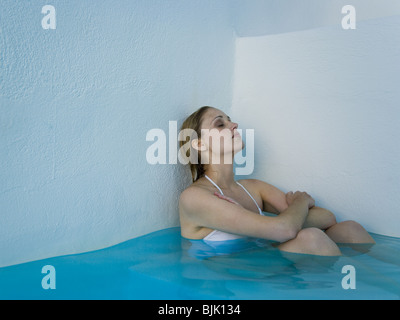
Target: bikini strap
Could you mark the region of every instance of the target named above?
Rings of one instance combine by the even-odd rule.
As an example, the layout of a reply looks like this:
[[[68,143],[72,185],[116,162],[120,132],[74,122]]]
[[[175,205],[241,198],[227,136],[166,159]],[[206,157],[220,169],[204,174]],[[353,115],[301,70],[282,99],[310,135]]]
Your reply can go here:
[[[217,188],[222,195],[224,195],[222,191],[214,181],[206,175],[204,176]]]
[[[237,184],[243,188],[243,189],[249,196],[254,202],[256,205],[259,211],[260,215],[263,215],[262,211],[258,205],[258,203],[256,201],[243,185],[236,181]],[[222,195],[224,195],[222,191],[216,183],[210,178],[206,175],[205,174],[205,178],[207,178],[219,191]]]
[[[262,211],[258,205],[258,204],[254,198],[252,196],[243,185],[236,181],[236,183],[242,187],[243,189],[250,197],[254,202],[256,205],[259,211],[260,215],[262,215]]]

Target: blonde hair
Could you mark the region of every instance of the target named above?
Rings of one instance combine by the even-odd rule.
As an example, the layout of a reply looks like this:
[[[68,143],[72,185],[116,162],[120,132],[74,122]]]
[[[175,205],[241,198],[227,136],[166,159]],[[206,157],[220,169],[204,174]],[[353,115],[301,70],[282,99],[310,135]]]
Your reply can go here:
[[[181,127],[181,131],[187,129],[191,129],[195,131],[199,139],[201,136],[201,127],[202,119],[207,110],[213,107],[209,106],[203,106],[189,116],[183,123]],[[199,153],[197,160],[192,162],[189,160],[189,164],[192,176],[193,183],[196,181],[204,175],[205,171],[204,164],[202,164],[200,159],[200,155]],[[180,141],[180,148],[184,145],[189,142],[191,147],[186,150],[186,157],[193,160],[193,154],[190,153],[195,151],[191,145],[191,137],[187,136],[185,141]]]

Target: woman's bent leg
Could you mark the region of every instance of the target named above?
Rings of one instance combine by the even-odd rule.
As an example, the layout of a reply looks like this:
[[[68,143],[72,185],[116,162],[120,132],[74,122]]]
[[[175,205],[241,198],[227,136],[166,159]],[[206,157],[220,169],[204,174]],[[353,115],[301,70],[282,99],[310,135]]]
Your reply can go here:
[[[360,224],[354,221],[344,221],[334,225],[326,230],[326,234],[336,243],[367,243],[374,244],[375,242],[373,238],[369,234]]]
[[[337,256],[341,255],[340,249],[338,247],[323,231],[317,228],[305,228],[300,231],[294,239],[290,240],[279,245],[278,248],[282,251],[295,253],[299,253],[315,255],[326,256]]]

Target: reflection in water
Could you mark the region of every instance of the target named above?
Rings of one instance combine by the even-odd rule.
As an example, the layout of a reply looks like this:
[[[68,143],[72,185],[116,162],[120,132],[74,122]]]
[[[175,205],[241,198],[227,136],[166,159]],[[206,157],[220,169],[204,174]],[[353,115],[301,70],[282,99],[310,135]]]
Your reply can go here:
[[[400,244],[399,240],[391,247],[386,247],[386,237],[376,237],[378,244],[372,247],[363,245],[349,246],[344,245],[340,246],[344,256],[336,257],[326,257],[282,252],[275,247],[272,241],[245,238],[218,242],[209,242],[201,240],[190,240],[181,238],[179,232],[168,234],[158,234],[159,239],[147,239],[146,245],[157,245],[157,249],[147,253],[143,252],[135,265],[131,269],[158,279],[176,284],[179,288],[179,294],[181,298],[240,299],[360,299],[379,298],[396,299],[400,297],[400,274],[396,259],[392,255],[399,252]],[[344,276],[341,269],[346,265],[353,265],[357,273],[357,290],[343,290],[341,283]]]
[[[336,257],[326,257],[282,252],[275,247],[273,242],[264,240],[247,238],[216,242],[209,242],[201,240],[190,240],[181,238],[177,228],[176,232],[155,233],[152,238],[146,239],[146,247],[153,247],[151,251],[143,251],[137,256],[135,265],[131,266],[131,270],[174,284],[178,287],[179,297],[201,299],[206,298],[215,299],[356,299],[383,298],[396,299],[400,297],[400,273],[394,253],[399,252],[400,244],[398,239],[393,246],[386,247],[387,237],[373,237],[378,240],[376,246],[340,246],[344,256]],[[340,284],[344,276],[341,269],[346,265],[353,265],[357,272],[357,290],[344,290]]]
[[[330,281],[305,281],[302,275],[309,272],[324,273],[337,261],[339,257],[315,257],[311,258],[307,255],[284,253],[273,247],[274,242],[258,239],[251,239],[247,238],[224,241],[217,241],[209,242],[201,240],[182,240],[183,252],[181,262],[184,266],[183,274],[186,279],[191,279],[192,287],[196,279],[203,287],[205,282],[212,280],[221,292],[221,283],[216,283],[216,280],[235,280],[255,282],[259,284],[263,282],[277,289],[283,290],[287,289],[296,290],[311,288],[327,288],[333,285]]]
[[[359,245],[341,245],[342,257],[322,257],[282,252],[275,248],[273,242],[253,239],[240,239],[221,242],[192,241],[181,238],[179,227],[162,230],[104,249],[86,253],[52,258],[4,268],[0,268],[0,299],[20,298],[27,299],[194,299],[400,299],[400,239],[374,235],[377,244],[373,246]],[[43,275],[39,272],[44,265],[53,265],[57,271],[57,290],[43,290],[40,285]],[[344,290],[341,284],[343,277],[342,268],[347,265],[352,265],[356,271],[356,290]]]

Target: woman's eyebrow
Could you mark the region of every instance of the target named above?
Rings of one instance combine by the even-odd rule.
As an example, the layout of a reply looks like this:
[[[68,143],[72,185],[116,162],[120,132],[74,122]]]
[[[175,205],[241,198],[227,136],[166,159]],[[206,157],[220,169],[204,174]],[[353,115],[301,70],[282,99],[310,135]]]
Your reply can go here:
[[[212,123],[217,119],[220,118],[224,118],[222,117],[224,116],[220,115],[216,117],[212,120],[211,124]],[[231,120],[231,119],[228,115],[227,118],[230,122]]]
[[[224,116],[220,115],[216,117],[211,121],[211,125],[216,119],[220,118],[224,118],[222,117]]]

